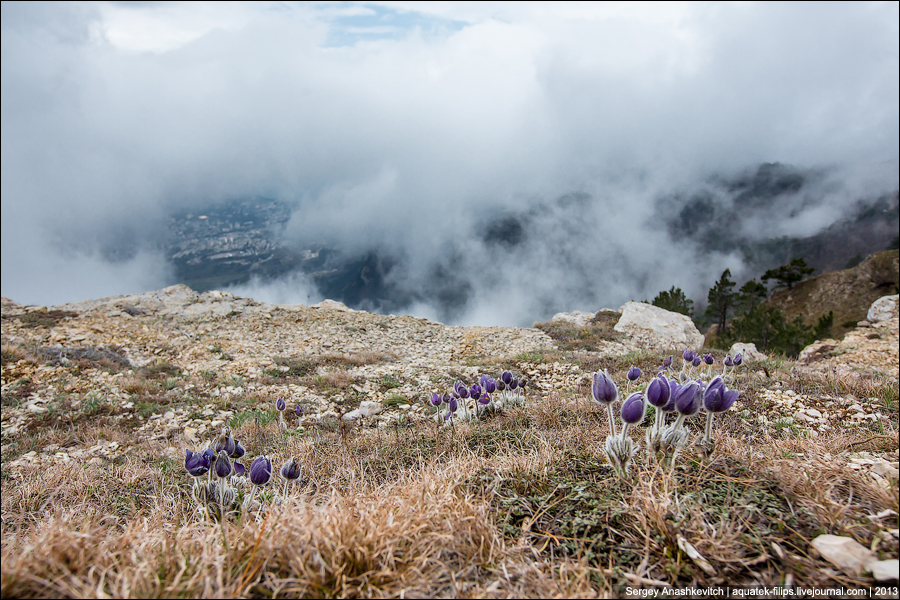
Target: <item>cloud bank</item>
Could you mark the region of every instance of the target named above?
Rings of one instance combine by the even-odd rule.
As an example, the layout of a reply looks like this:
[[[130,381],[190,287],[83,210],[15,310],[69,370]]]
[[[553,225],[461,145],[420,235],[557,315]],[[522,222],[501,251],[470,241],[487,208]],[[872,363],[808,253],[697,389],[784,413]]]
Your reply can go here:
[[[815,208],[764,223],[743,224],[768,235],[816,231],[843,215],[858,198],[897,190],[900,117],[897,3],[605,5],[467,3],[281,4],[3,3],[2,12],[2,294],[21,302],[46,304],[163,287],[173,281],[157,243],[173,210],[249,195],[279,198],[297,206],[281,242],[299,247],[322,242],[351,255],[374,250],[393,259],[389,282],[410,299],[406,306],[375,306],[461,323],[529,324],[558,310],[612,308],[677,284],[697,298],[726,267],[740,274],[742,263],[736,254],[697,255],[691,244],[669,236],[659,220],[660,199],[676,190],[696,190],[715,175],[732,175],[767,161],[822,170]],[[242,286],[242,294],[305,303],[316,291],[298,278]]]

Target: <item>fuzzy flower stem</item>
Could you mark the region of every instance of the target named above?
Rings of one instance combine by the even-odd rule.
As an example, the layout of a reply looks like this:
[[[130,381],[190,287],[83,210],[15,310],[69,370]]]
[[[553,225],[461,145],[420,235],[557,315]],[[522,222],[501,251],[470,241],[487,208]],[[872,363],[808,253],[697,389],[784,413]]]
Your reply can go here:
[[[704,433],[704,441],[708,443],[711,439],[712,425],[715,412],[707,411],[707,415]]]
[[[608,414],[610,429],[610,435],[615,436],[616,434],[615,416],[614,415],[613,403],[610,402],[606,404]]]
[[[631,424],[627,423],[623,423],[623,428],[621,434],[621,439],[624,441],[630,428]]]

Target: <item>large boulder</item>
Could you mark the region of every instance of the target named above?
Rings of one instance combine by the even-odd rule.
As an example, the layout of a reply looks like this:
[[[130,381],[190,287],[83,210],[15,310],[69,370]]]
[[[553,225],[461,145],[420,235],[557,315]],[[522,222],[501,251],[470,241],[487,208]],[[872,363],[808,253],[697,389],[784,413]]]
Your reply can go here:
[[[898,317],[898,300],[900,296],[896,295],[884,296],[875,301],[870,307],[867,314],[867,320],[872,324],[883,322]]]
[[[730,356],[735,356],[740,353],[744,362],[762,361],[767,357],[758,350],[755,343],[737,342],[732,345],[729,352]]]
[[[701,348],[704,342],[704,337],[698,330],[691,319],[686,315],[669,311],[649,304],[637,302],[628,302],[621,308],[622,316],[613,329],[629,336],[641,347],[656,349],[681,349],[688,348],[697,349]]]

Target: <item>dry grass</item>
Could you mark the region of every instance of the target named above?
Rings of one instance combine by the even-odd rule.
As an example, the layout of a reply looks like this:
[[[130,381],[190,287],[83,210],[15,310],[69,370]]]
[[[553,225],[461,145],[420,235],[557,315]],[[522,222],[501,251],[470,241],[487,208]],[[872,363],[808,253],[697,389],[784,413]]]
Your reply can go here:
[[[607,432],[604,413],[565,390],[479,423],[438,430],[428,421],[381,429],[342,426],[283,432],[275,424],[244,423],[235,430],[251,457],[265,452],[278,464],[294,454],[302,460],[304,475],[289,501],[269,504],[264,519],[207,524],[196,515],[180,456],[166,456],[167,439],[136,438],[127,427],[100,420],[61,421],[20,435],[17,454],[55,444],[62,448],[116,441],[129,450],[101,466],[78,461],[21,467],[2,476],[2,597],[409,597],[621,597],[628,586],[748,585],[869,586],[871,577],[838,572],[811,549],[809,541],[821,533],[850,536],[885,558],[898,558],[898,541],[884,531],[897,526],[897,516],[872,518],[886,510],[899,511],[896,479],[888,489],[847,465],[849,451],[897,452],[897,408],[886,421],[811,439],[786,430],[769,434],[751,428],[732,410],[716,423],[718,453],[711,463],[701,463],[689,449],[672,469],[638,455],[631,482],[616,479],[601,450]],[[832,393],[842,382],[791,378],[788,365],[769,361],[770,376],[748,373],[742,382],[750,408],[772,378],[804,388],[803,393]],[[863,398],[884,394],[897,407],[896,385],[848,380],[848,392]],[[135,394],[157,394],[156,374],[145,373],[129,382]],[[678,547],[682,537],[709,561],[713,573],[705,572]],[[616,373],[653,357],[638,355],[602,365]],[[347,359],[319,365],[341,379]]]

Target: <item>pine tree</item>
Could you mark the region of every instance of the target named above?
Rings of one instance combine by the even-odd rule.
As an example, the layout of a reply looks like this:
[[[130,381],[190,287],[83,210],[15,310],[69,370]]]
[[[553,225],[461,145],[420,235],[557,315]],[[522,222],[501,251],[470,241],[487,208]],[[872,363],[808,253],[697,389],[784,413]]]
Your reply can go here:
[[[739,290],[736,302],[736,311],[742,315],[746,315],[767,298],[768,294],[766,286],[752,279],[746,282]]]
[[[776,287],[786,287],[791,290],[793,285],[814,272],[815,268],[807,266],[803,258],[795,258],[785,265],[780,266],[776,269],[768,269],[760,279],[766,284],[771,278],[776,280]]]
[[[653,299],[652,305],[674,312],[677,312],[688,316],[692,316],[693,308],[693,301],[687,298],[682,290],[673,286],[669,291],[662,291]]]
[[[722,274],[720,278],[710,290],[708,294],[708,305],[705,314],[714,320],[718,326],[717,334],[721,336],[725,334],[726,330],[726,325],[729,312],[733,309],[737,295],[733,290],[736,284],[731,278],[730,269],[726,269]]]

